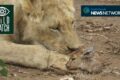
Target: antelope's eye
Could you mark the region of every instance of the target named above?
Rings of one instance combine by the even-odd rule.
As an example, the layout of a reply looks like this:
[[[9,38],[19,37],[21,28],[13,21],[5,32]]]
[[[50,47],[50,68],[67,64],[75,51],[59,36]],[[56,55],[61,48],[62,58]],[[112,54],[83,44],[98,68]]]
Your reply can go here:
[[[74,24],[74,21],[70,22],[73,24]]]

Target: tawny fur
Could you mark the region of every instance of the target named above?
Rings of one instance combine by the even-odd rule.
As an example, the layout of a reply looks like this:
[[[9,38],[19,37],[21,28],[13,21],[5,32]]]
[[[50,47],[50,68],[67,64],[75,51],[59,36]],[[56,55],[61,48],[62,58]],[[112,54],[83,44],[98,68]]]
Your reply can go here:
[[[77,48],[80,46],[78,38],[76,32],[73,27],[74,17],[74,13],[73,0],[10,0],[12,1],[3,0],[3,2],[0,2],[0,4],[13,4],[15,7],[15,20],[14,24],[15,28],[15,31],[13,35],[0,35],[0,59],[2,59],[7,62],[10,62],[20,64],[25,66],[36,67],[41,69],[48,68],[52,66],[53,67],[59,68],[65,70],[66,68],[66,64],[69,60],[69,56],[63,54],[59,54],[59,52],[61,53],[65,53],[65,51],[68,51],[68,48],[74,49],[72,48]]]

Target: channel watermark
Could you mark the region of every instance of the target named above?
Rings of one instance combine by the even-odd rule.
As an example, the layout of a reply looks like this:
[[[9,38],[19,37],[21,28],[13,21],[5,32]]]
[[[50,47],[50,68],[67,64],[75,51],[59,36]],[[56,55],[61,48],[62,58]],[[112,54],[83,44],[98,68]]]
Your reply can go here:
[[[82,5],[81,8],[81,16],[120,16],[120,6],[118,5]]]
[[[13,5],[0,5],[0,34],[13,34],[14,30],[14,9]]]

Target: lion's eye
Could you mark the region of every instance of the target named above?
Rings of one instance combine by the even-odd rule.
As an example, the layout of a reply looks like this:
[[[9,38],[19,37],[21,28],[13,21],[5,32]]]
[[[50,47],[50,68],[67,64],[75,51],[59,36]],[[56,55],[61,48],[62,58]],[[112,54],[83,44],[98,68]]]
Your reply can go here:
[[[49,28],[53,31],[60,31],[59,27],[54,27],[56,28]]]
[[[75,29],[75,25],[74,21],[70,22],[72,23],[72,28]]]

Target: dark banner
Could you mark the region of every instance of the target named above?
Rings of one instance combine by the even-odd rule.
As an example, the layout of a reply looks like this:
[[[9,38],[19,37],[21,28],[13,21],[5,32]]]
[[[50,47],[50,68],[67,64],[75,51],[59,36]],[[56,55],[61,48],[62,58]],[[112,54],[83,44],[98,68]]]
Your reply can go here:
[[[81,16],[120,16],[120,6],[118,5],[82,5],[81,8]]]
[[[14,8],[13,10],[13,5],[0,5],[0,34],[13,34],[14,31],[13,27],[14,29],[14,10],[13,12]]]

